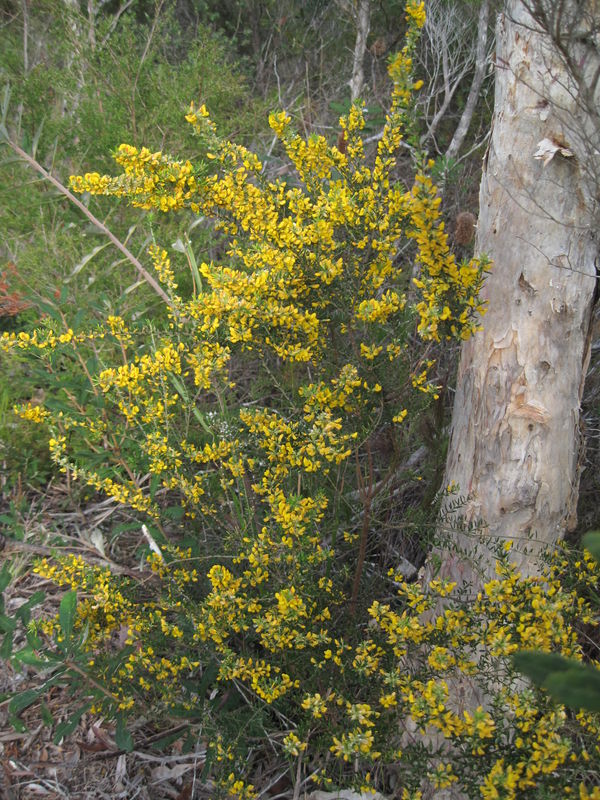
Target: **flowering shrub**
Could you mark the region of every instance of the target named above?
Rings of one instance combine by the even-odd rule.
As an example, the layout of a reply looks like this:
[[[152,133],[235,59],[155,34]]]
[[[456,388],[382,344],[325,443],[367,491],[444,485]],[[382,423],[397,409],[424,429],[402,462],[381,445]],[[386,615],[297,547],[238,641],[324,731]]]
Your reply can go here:
[[[21,407],[21,417],[48,427],[51,456],[64,472],[137,512],[146,550],[146,567],[138,571],[92,565],[75,556],[40,560],[35,571],[67,589],[58,616],[30,625],[28,647],[14,657],[46,667],[61,662],[89,702],[86,710],[116,717],[123,747],[131,746],[124,723],[137,713],[156,720],[178,713],[201,728],[207,743],[207,767],[223,796],[251,798],[257,743],[265,742],[318,784],[392,789],[399,798],[418,798],[425,782],[439,789],[459,782],[472,797],[547,797],[554,790],[585,792],[586,760],[596,755],[597,722],[588,714],[569,721],[564,710],[516,682],[508,656],[520,646],[556,650],[581,658],[572,622],[591,617],[575,591],[562,590],[556,578],[520,580],[503,556],[495,579],[471,603],[454,586],[435,579],[427,587],[407,583],[397,570],[373,576],[365,567],[370,536],[385,524],[381,500],[402,475],[402,443],[414,413],[438,391],[430,379],[432,342],[466,338],[477,328],[485,261],[455,262],[440,219],[440,199],[429,175],[432,163],[422,159],[410,189],[398,179],[396,158],[412,109],[411,51],[425,16],[422,3],[408,0],[406,46],[389,62],[393,88],[390,112],[371,164],[360,136],[365,120],[358,104],[342,120],[339,147],[318,136],[298,137],[286,112],[273,113],[269,122],[296,171],[292,180],[270,179],[257,156],[240,145],[221,141],[204,107],[191,107],[186,119],[198,133],[206,160],[197,165],[122,144],[115,155],[123,174],[114,177],[92,173],[70,179],[74,191],[121,197],[138,207],[168,213],[185,210],[213,219],[228,247],[223,263],[197,263],[189,243],[185,248],[195,287],[190,297],[179,294],[177,270],[168,251],[155,242],[148,253],[170,299],[165,325],[111,316],[96,330],[59,329],[52,320],[33,333],[5,334],[2,349],[25,351],[55,367],[68,358],[79,362],[85,387],[63,387],[62,403]],[[486,702],[458,705],[451,687],[464,674],[485,692]],[[429,622],[422,615],[444,597],[446,610]]]

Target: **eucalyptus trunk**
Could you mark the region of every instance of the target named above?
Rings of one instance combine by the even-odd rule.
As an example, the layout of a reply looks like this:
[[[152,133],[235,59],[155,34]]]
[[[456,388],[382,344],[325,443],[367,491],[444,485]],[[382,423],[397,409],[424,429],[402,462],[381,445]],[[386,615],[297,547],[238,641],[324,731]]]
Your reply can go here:
[[[514,541],[513,558],[525,575],[536,571],[536,556],[575,526],[582,447],[579,406],[590,355],[592,311],[595,297],[598,248],[597,182],[589,167],[598,152],[590,153],[589,142],[600,139],[594,120],[550,35],[540,29],[521,0],[507,0],[497,28],[495,111],[489,148],[484,160],[476,249],[494,262],[483,291],[489,305],[480,332],[464,344],[460,360],[445,483],[454,485],[463,501],[458,509],[455,495],[445,500],[440,528],[450,534],[443,552],[442,574],[460,582],[484,579],[493,573],[492,542]],[[588,74],[592,75],[600,62],[596,48],[596,63],[588,61]],[[564,1],[564,11],[576,9],[574,0]],[[479,562],[479,579],[472,561]]]

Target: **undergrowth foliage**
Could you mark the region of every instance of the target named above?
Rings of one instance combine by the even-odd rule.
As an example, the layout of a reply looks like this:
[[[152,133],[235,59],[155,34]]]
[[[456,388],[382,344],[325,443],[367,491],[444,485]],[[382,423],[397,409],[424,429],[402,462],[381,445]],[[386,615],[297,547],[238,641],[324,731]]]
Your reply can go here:
[[[478,297],[486,264],[481,258],[457,264],[440,220],[440,199],[429,174],[432,164],[422,159],[409,189],[397,179],[396,157],[404,135],[411,136],[413,93],[420,88],[411,75],[411,53],[424,21],[424,4],[408,0],[406,47],[389,62],[393,88],[390,112],[372,164],[367,160],[361,135],[365,117],[359,104],[339,121],[343,134],[333,147],[321,135],[304,139],[294,133],[286,112],[272,113],[269,122],[296,171],[288,180],[269,178],[255,153],[220,138],[205,108],[192,106],[187,116],[206,154],[197,164],[122,144],[114,155],[123,172],[116,177],[91,173],[70,179],[74,191],[121,197],[137,207],[169,213],[185,209],[213,220],[227,248],[221,263],[197,263],[189,243],[182,245],[194,282],[191,296],[178,295],[176,259],[158,242],[148,254],[170,299],[165,325],[113,316],[96,329],[76,331],[49,318],[36,332],[2,335],[1,347],[40,359],[59,382],[54,402],[21,407],[19,415],[48,429],[52,458],[71,478],[106,494],[139,514],[147,567],[134,571],[90,564],[75,555],[41,560],[35,571],[67,590],[56,618],[18,619],[28,626],[28,645],[13,658],[71,679],[85,703],[80,710],[116,718],[118,739],[126,750],[133,745],[126,726],[140,715],[157,722],[179,714],[200,730],[207,748],[204,778],[214,780],[215,797],[255,797],[251,781],[262,746],[289,760],[293,774],[325,786],[389,789],[393,778],[396,797],[419,798],[425,780],[438,789],[459,782],[473,798],[547,797],[550,790],[600,799],[600,791],[585,789],[590,759],[597,759],[597,720],[585,712],[568,719],[565,710],[515,680],[508,656],[520,647],[556,650],[581,659],[574,623],[592,616],[575,589],[562,589],[556,566],[544,578],[520,580],[505,552],[498,561],[498,578],[472,599],[449,583],[409,584],[398,570],[373,578],[366,569],[367,538],[378,523],[377,506],[402,468],[402,443],[412,419],[438,390],[431,380],[431,343],[470,337],[484,309]],[[492,692],[486,707],[461,708],[450,690],[459,673]],[[60,385],[61,366],[78,364],[82,385]],[[581,566],[582,581],[597,581],[593,560]],[[442,597],[446,606],[436,618],[424,616]],[[389,444],[383,457],[375,442],[384,434]],[[14,619],[3,625],[12,642]],[[12,706],[15,722],[21,706],[17,697]]]

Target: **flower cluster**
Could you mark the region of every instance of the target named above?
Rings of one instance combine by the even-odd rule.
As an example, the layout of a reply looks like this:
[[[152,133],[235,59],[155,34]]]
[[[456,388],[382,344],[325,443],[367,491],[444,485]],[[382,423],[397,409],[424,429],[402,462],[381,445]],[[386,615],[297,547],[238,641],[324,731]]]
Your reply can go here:
[[[311,587],[296,571],[295,583],[269,594],[274,561],[279,569],[292,568],[294,548],[278,550],[274,541],[265,549],[239,554],[239,573],[215,563],[208,574],[211,589],[201,603],[192,601],[200,577],[192,553],[167,545],[147,557],[150,569],[162,586],[161,601],[141,600],[137,581],[69,556],[38,562],[38,574],[80,592],[75,630],[84,632],[88,674],[106,690],[96,701],[97,710],[153,707],[199,714],[206,699],[197,689],[207,652],[220,655],[216,686],[245,685],[256,705],[280,709],[296,726],[281,732],[281,753],[294,760],[310,752],[314,780],[325,786],[351,781],[364,787],[391,762],[408,792],[423,788],[423,776],[437,789],[456,784],[484,799],[554,796],[596,797],[586,782],[597,767],[599,726],[597,716],[584,711],[569,719],[565,709],[527,687],[512,669],[506,652],[535,643],[541,650],[562,652],[580,660],[583,654],[575,633],[575,623],[593,624],[594,612],[575,591],[563,588],[552,576],[563,555],[559,554],[540,578],[521,578],[505,555],[498,563],[498,577],[485,584],[474,603],[464,601],[449,582],[434,580],[427,585],[408,584],[389,574],[397,587],[393,603],[373,601],[361,635],[333,623],[343,600],[325,579]],[[37,622],[37,632],[61,640],[59,620]],[[450,689],[459,682],[472,700],[457,702]],[[235,758],[218,737],[218,750],[228,764]],[[229,773],[245,787],[252,770]],[[444,600],[444,608],[436,617],[423,614]],[[215,695],[214,683],[200,682],[206,695]],[[588,561],[588,574],[599,578],[599,568]],[[244,653],[235,647],[241,636],[245,642]],[[485,708],[476,701],[485,696]]]

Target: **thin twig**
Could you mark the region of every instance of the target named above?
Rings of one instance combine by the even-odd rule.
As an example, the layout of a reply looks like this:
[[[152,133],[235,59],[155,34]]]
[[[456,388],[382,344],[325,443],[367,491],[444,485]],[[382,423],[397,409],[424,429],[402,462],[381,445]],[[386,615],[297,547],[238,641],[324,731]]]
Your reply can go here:
[[[135,268],[143,279],[168,306],[171,310],[175,310],[169,297],[157,281],[143,266],[128,248],[74,195],[56,178],[41,166],[38,161],[27,153],[6,135],[5,140],[18,156],[47,180],[75,205],[92,223],[100,229]]]
[[[359,550],[353,584],[350,606],[351,617],[355,615],[357,602],[366,554],[368,535],[371,518],[371,506],[374,493],[373,469],[372,454],[370,445],[367,441],[368,468],[369,472],[368,476],[369,482],[367,487],[365,487],[365,482],[362,475],[358,458],[358,450],[355,451],[356,461],[356,472],[358,485],[361,499],[363,503],[363,519],[359,543]]]
[[[293,796],[293,800],[299,800],[302,783],[301,779],[302,761],[302,755],[300,754],[298,758],[298,762],[297,766],[295,782]]]

